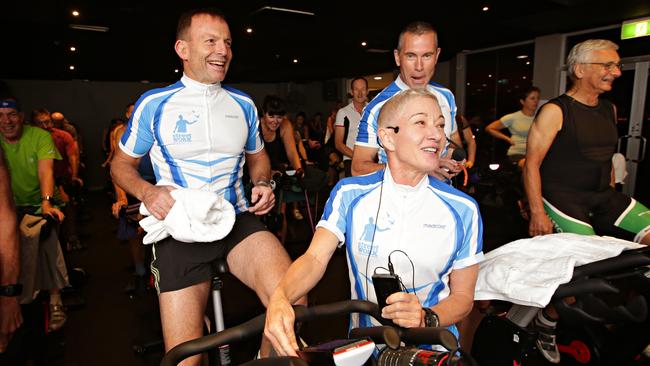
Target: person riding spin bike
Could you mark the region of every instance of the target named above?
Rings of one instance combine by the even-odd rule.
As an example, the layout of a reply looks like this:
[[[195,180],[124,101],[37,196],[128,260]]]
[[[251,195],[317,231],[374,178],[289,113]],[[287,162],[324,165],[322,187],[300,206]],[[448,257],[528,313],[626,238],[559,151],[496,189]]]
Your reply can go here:
[[[436,97],[424,89],[409,89],[399,93],[385,104],[379,115],[379,136],[388,156],[387,168],[368,175],[343,179],[333,189],[313,239],[306,253],[293,263],[270,299],[267,313],[265,334],[280,355],[296,355],[297,344],[293,330],[294,312],[290,304],[313,288],[323,275],[329,260],[337,247],[345,243],[350,271],[352,298],[377,302],[369,282],[374,270],[391,262],[390,267],[401,276],[408,292],[395,292],[387,298],[387,305],[382,312],[383,317],[402,327],[441,326],[447,327],[457,335],[455,324],[468,314],[472,307],[478,264],[482,259],[482,224],[477,205],[472,199],[454,188],[427,174],[439,167],[439,155],[445,144],[444,120]],[[353,318],[353,327],[378,325],[366,315]]]

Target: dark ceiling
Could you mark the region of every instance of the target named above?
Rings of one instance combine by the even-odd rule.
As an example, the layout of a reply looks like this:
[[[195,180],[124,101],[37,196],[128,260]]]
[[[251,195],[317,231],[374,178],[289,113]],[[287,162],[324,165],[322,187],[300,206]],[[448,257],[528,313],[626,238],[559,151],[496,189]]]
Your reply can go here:
[[[248,82],[309,81],[389,71],[394,67],[392,52],[400,29],[410,21],[422,19],[431,22],[439,31],[442,61],[448,59],[461,50],[477,49],[531,39],[541,35],[578,30],[615,24],[627,19],[650,16],[650,0],[593,1],[583,0],[521,0],[391,1],[386,5],[381,1],[252,1],[127,1],[123,0],[105,1],[17,1],[2,5],[2,48],[0,78],[21,79],[80,79],[118,81],[151,81],[172,82],[179,76],[173,71],[181,66],[173,50],[175,25],[180,12],[193,7],[210,5],[219,7],[226,13],[232,33],[234,58],[227,78],[227,82]],[[314,12],[314,16],[260,9],[266,7],[278,7]],[[70,28],[71,24],[109,27],[107,32],[95,32]],[[80,17],[71,16],[72,9],[79,9]],[[254,29],[252,35],[244,32],[248,25]],[[365,48],[360,45],[362,41],[369,43]],[[75,53],[69,50],[71,46],[77,47]]]

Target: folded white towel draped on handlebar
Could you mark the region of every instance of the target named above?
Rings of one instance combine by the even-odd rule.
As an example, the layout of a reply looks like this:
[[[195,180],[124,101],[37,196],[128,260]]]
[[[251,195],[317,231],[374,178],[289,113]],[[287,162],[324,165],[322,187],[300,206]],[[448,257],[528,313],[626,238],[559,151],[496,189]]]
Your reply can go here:
[[[589,236],[567,233],[558,233],[514,241],[485,254],[485,259],[481,263],[475,291],[475,300],[502,300],[511,302],[516,304],[543,308],[549,303],[558,286],[571,281],[574,267],[619,255],[624,250],[643,247],[643,245],[611,237]]]
[[[163,222],[152,216],[143,203],[140,207],[140,213],[146,217],[140,221],[140,225],[147,233],[143,240],[143,244],[150,244],[161,240],[171,235],[175,239],[182,242],[211,242],[222,239],[231,231],[235,221],[235,211],[233,205],[218,193],[191,189],[179,188],[171,191],[171,195],[176,201]]]

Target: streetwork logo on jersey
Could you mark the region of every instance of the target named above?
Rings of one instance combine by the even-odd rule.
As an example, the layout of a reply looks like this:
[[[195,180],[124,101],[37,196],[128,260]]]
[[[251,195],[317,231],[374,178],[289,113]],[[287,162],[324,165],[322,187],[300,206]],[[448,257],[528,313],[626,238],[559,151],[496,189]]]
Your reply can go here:
[[[192,142],[192,134],[188,132],[188,125],[191,125],[199,121],[199,115],[196,114],[194,110],[192,112],[194,120],[190,122],[180,113],[173,132],[173,139],[174,143],[188,143]]]
[[[378,253],[379,246],[375,244],[373,245],[374,238],[377,233],[387,231],[391,229],[395,221],[395,220],[391,218],[389,214],[388,215],[385,221],[386,221],[388,225],[384,227],[378,227],[375,223],[373,217],[368,218],[368,223],[365,224],[362,234],[358,241],[358,249],[359,253],[365,256],[369,256],[376,257]]]

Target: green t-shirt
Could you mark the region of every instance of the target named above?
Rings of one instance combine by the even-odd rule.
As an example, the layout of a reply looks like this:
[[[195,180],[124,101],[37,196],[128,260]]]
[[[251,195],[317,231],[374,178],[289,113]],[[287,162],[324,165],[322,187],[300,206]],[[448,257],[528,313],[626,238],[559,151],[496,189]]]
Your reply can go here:
[[[22,135],[18,142],[14,144],[8,143],[0,137],[0,143],[5,153],[11,177],[11,185],[15,202],[17,206],[41,206],[41,193],[38,172],[38,160],[54,159],[61,160],[61,157],[49,132],[37,127],[24,125]]]

